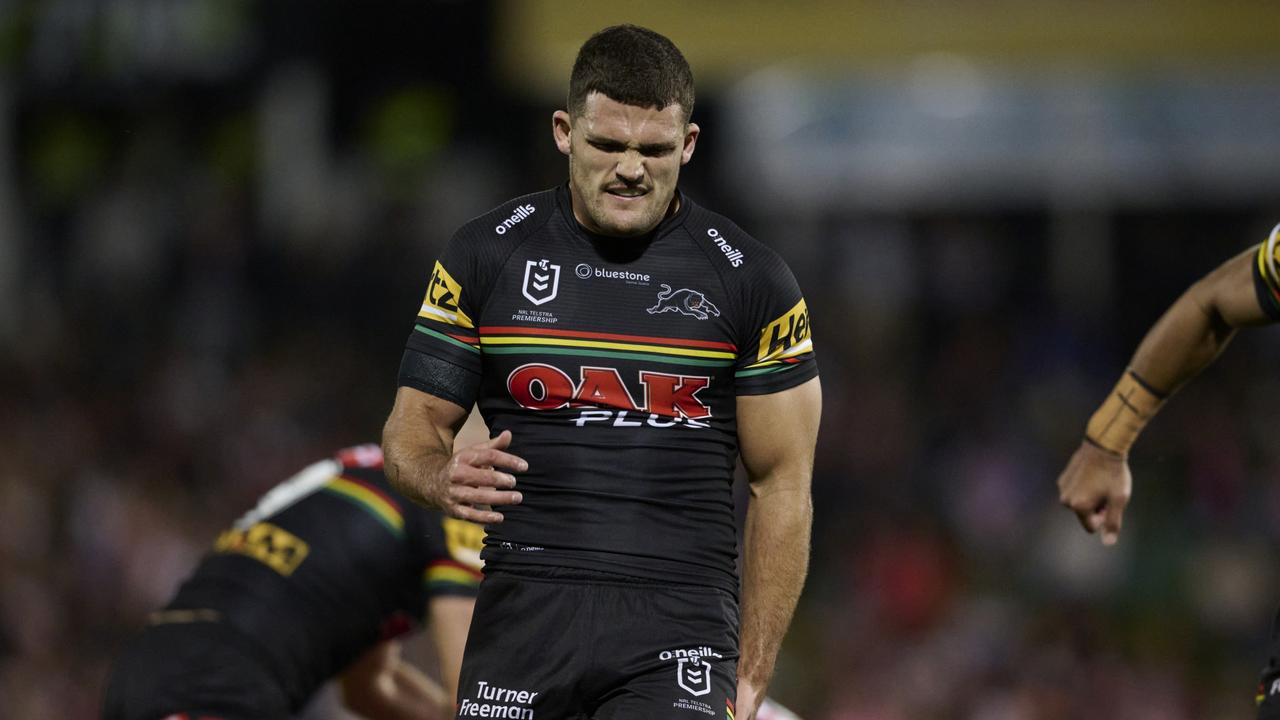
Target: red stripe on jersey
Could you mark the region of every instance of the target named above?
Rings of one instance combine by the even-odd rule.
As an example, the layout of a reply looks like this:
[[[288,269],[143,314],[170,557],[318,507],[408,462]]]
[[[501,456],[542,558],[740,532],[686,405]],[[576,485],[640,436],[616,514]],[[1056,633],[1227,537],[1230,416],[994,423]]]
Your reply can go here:
[[[398,512],[402,510],[399,503],[383,491],[377,487],[350,475],[345,474],[340,477],[353,484],[357,485],[375,495],[384,501]]]
[[[480,335],[515,335],[565,337],[640,342],[681,347],[694,347],[718,349],[736,352],[736,346],[731,343],[701,340],[665,338],[580,331],[549,329],[534,329],[522,327],[495,327],[483,326],[479,328]]]

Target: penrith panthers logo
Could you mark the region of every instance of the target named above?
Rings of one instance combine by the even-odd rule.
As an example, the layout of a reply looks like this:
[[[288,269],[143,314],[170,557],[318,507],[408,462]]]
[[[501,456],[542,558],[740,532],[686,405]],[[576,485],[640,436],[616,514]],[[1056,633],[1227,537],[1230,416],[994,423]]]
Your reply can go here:
[[[717,307],[708,300],[703,293],[691,289],[685,288],[674,290],[668,284],[662,284],[663,291],[658,293],[658,302],[652,307],[646,309],[649,314],[658,314],[670,311],[674,311],[703,320],[713,315],[718,317],[720,313]]]

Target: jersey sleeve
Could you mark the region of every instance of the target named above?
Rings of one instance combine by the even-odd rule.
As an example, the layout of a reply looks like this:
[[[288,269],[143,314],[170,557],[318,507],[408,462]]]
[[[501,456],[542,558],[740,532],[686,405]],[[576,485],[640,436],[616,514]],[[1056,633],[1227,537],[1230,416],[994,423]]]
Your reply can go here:
[[[428,540],[429,557],[422,577],[428,596],[475,596],[483,576],[480,552],[483,547],[485,532],[482,526],[466,521],[433,513],[439,532],[431,533]]]
[[[1271,233],[1268,239],[1260,245],[1255,255],[1253,266],[1253,274],[1255,289],[1260,306],[1273,321],[1280,322],[1280,224]]]
[[[761,261],[743,289],[746,324],[739,343],[735,371],[736,395],[759,395],[780,392],[805,382],[818,374],[807,305],[793,274],[780,258],[772,253]]]
[[[480,372],[480,347],[476,320],[480,313],[480,270],[474,250],[466,235],[461,232],[454,236],[439,259],[435,262],[428,280],[426,290],[407,344],[408,349],[435,357],[476,373]]]

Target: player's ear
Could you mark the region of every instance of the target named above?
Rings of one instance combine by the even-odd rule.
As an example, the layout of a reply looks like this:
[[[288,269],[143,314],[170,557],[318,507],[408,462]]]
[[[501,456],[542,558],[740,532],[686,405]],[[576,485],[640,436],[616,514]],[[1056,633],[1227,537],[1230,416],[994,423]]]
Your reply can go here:
[[[681,165],[686,164],[692,159],[700,129],[696,123],[689,122],[686,126],[682,151],[681,156]]]
[[[553,128],[553,137],[557,147],[561,153],[567,156],[571,154],[571,117],[567,111],[563,110],[558,110],[553,113],[552,124]]]

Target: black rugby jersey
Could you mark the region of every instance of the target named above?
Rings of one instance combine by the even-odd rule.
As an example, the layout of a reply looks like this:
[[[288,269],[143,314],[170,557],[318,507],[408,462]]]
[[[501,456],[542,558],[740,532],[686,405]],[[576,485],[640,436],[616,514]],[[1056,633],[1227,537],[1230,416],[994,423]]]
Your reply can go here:
[[[422,621],[429,597],[440,595],[474,596],[480,580],[481,527],[416,506],[392,491],[383,474],[381,449],[374,444],[342,450],[335,458],[312,465],[264,495],[257,506],[219,536],[213,548],[154,622],[217,621],[237,630],[274,672],[296,711],[318,687],[374,644],[406,632]]]
[[[718,586],[737,593],[736,542],[731,486],[737,453],[735,396],[774,393],[799,384],[817,375],[805,302],[789,269],[779,257],[722,216],[701,208],[682,195],[681,209],[641,239],[590,235],[573,217],[568,185],[515,199],[461,227],[435,265],[407,348],[462,367],[478,383],[478,406],[493,433],[512,430],[511,452],[528,460],[529,469],[517,477],[523,503],[501,508],[505,522],[488,527],[484,556],[488,568],[534,564],[601,570],[653,579]]]

